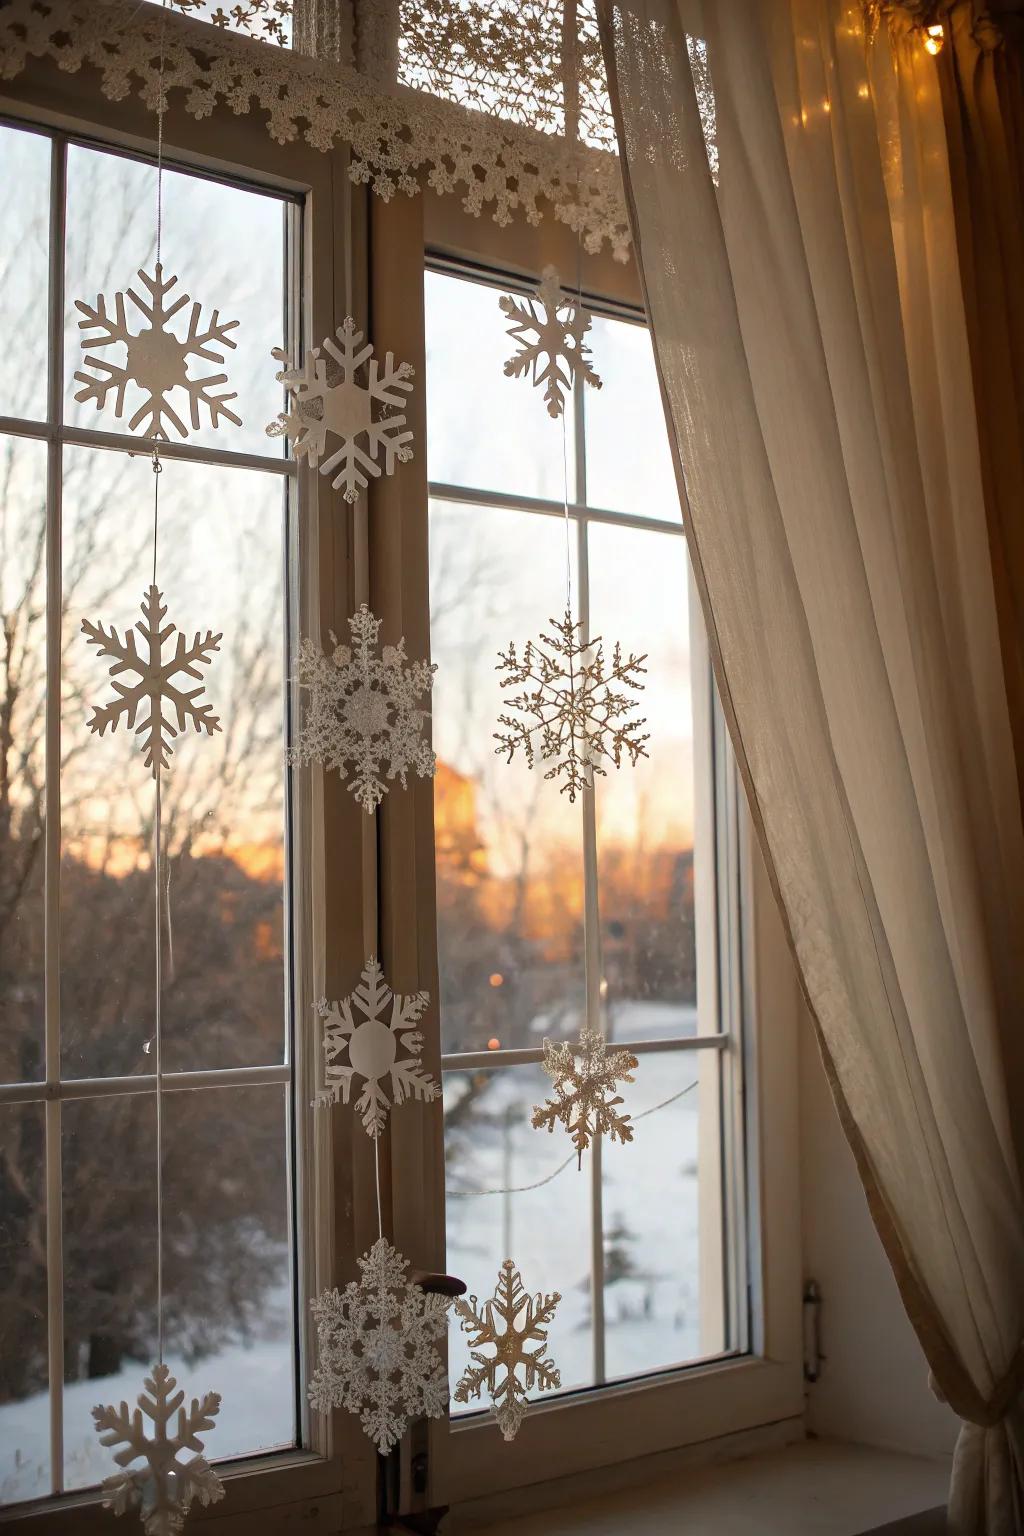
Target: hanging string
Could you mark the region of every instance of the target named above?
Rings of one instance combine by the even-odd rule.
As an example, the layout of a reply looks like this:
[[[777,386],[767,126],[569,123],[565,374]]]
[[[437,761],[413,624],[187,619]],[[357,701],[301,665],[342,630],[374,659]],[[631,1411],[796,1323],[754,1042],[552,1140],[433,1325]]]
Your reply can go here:
[[[578,1162],[578,1155],[575,1150],[550,1173],[536,1182],[521,1186],[468,1190],[454,1189],[446,1186],[446,1198],[474,1198],[493,1195],[502,1195],[526,1193],[543,1187],[552,1182],[572,1163]],[[634,1124],[678,1101],[693,1090],[696,1085],[696,1080],[673,1095],[633,1117]]]
[[[382,1207],[380,1166],[379,1147],[379,1135],[375,1133],[373,1138],[374,1146],[375,1174],[376,1200],[379,1238],[383,1238]]]
[[[158,751],[156,762],[153,843],[155,975],[156,1150],[157,1171],[156,1190],[157,1212],[157,1301],[158,1363],[164,1362],[164,1259],[162,1014],[161,834],[162,792],[162,762]],[[157,109],[156,263],[159,274],[162,251],[163,201],[163,133],[165,106],[164,80],[165,58],[164,31],[167,0],[163,0],[159,41],[159,91]],[[154,494],[153,503],[153,540],[152,587],[157,587],[157,568],[160,478],[162,473],[159,444],[154,442],[152,460]],[[167,896],[169,930],[170,922],[168,877]]]

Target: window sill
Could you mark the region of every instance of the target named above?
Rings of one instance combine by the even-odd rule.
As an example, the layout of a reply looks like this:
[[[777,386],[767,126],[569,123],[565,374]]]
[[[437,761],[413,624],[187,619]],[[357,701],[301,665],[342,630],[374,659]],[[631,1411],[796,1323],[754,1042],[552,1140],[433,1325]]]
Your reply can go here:
[[[500,1518],[495,1518],[494,1500],[454,1510],[445,1529],[452,1536],[486,1530],[492,1536],[516,1536],[526,1509],[542,1509],[546,1491],[549,1505],[545,1513],[531,1515],[532,1536],[608,1536],[628,1529],[632,1536],[659,1536],[684,1530],[695,1536],[831,1536],[936,1536],[945,1529],[945,1503],[949,1474],[949,1463],[839,1442],[804,1440],[722,1465],[686,1467],[652,1481],[643,1478],[642,1463],[634,1464],[637,1481],[610,1494],[550,1509],[557,1496],[551,1484],[502,1498]]]
[[[225,1485],[225,1499],[208,1507],[194,1506],[188,1521],[207,1536],[274,1536],[297,1525],[305,1536],[327,1536],[341,1528],[342,1479],[339,1464],[297,1449],[250,1460],[217,1464],[216,1468]],[[12,1536],[22,1531],[28,1536],[109,1536],[112,1518],[96,1488],[27,1504],[8,1506],[0,1512],[0,1526],[10,1526]]]

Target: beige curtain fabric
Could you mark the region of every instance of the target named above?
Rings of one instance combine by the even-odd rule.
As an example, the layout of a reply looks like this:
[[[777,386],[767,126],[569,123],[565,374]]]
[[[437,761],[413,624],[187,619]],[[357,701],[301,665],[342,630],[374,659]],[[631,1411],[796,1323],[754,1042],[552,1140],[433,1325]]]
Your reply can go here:
[[[974,402],[937,73],[917,35],[895,40],[885,24],[868,41],[860,3],[806,0],[600,0],[604,45],[631,210],[693,557],[725,707],[830,1077],[882,1236],[939,1389],[965,1421],[950,1505],[957,1532],[1005,1536],[1024,1530],[1024,1417],[1021,1412],[1024,1258],[1020,1167],[1004,1045],[1024,1024],[1024,838],[991,571]],[[714,98],[717,186],[710,172],[694,78],[704,75],[703,45]]]

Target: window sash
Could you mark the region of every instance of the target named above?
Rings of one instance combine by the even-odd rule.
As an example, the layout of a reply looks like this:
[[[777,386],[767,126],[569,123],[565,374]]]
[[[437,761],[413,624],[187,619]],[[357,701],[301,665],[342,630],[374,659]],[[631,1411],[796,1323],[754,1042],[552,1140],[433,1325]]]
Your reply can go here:
[[[699,1203],[701,1226],[715,1237],[701,1245],[701,1292],[720,1299],[720,1336],[731,1341],[722,1359],[746,1353],[750,1339],[745,1182],[745,1133],[743,1107],[742,999],[740,989],[739,848],[736,836],[737,783],[721,712],[717,706],[699,607],[691,585],[691,683],[694,713],[695,774],[694,843],[709,848],[701,890],[695,890],[699,1028],[697,1035],[628,1043],[632,1052],[711,1050],[720,1058],[711,1082],[703,1072],[699,1084],[702,1146],[717,1138],[717,1157],[702,1158]],[[683,524],[589,505],[585,389],[571,390],[571,463],[566,502],[431,480],[430,503],[472,505],[484,514],[490,508],[569,521],[574,530],[577,578],[573,589],[583,634],[589,633],[589,526],[609,525],[685,539]],[[604,1202],[601,1138],[592,1145],[589,1168],[592,1385],[533,1402],[532,1407],[566,1405],[609,1387],[622,1387],[622,1377],[609,1380],[605,1357]],[[600,894],[595,796],[583,795],[581,805],[584,900],[584,956],[585,1018],[590,1028],[602,1028]],[[542,1048],[501,1049],[441,1054],[441,1071],[509,1068],[543,1061]],[[522,281],[453,260],[427,259],[424,270],[522,292]],[[635,1374],[629,1383],[682,1375],[706,1364],[706,1357]],[[491,1422],[486,1406],[450,1414],[460,1433]],[[634,308],[596,303],[591,309],[628,322],[644,324]]]
[[[62,836],[60,755],[61,743],[61,622],[62,596],[61,529],[65,447],[87,447],[137,455],[151,451],[148,441],[127,433],[64,424],[67,155],[70,147],[79,144],[111,155],[156,162],[152,155],[131,156],[111,142],[0,115],[0,124],[22,132],[34,132],[50,141],[49,181],[46,410],[43,418],[0,416],[0,434],[46,442],[46,717],[44,759],[44,1078],[34,1082],[0,1083],[0,1105],[44,1104],[50,1498],[64,1494],[64,1300],[62,1104],[75,1101],[156,1093],[156,1073],[102,1077],[68,1077],[62,1073],[60,924],[59,917]],[[281,1063],[246,1067],[163,1072],[162,1092],[272,1084],[294,1090],[294,863],[292,787],[285,782],[284,857],[285,1029]],[[281,476],[288,493],[285,515],[288,545],[296,542],[295,489],[297,465],[282,454],[252,454],[199,446],[186,442],[160,442],[161,457],[205,465],[250,469]],[[286,246],[284,308],[287,333],[294,332],[296,320],[292,266],[299,253],[298,200],[274,188],[260,187],[283,204]],[[285,1121],[281,1155],[287,1166],[289,1194],[288,1219],[293,1268],[302,1237],[296,1228],[292,1146],[295,1138],[295,1093],[285,1094]],[[308,1408],[299,1390],[301,1362],[296,1351],[296,1447],[307,1443]],[[279,638],[286,653],[296,616],[287,569],[282,568],[286,633]],[[12,1504],[0,1511],[6,1519],[20,1507]],[[181,170],[194,175],[192,166],[182,162]]]

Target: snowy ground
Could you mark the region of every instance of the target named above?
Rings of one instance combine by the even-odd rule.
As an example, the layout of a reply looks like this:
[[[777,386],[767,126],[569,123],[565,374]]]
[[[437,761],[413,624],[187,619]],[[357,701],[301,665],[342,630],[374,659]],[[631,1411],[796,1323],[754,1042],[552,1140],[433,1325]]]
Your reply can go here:
[[[548,1178],[573,1150],[561,1128],[551,1135],[530,1126],[530,1109],[547,1097],[550,1083],[538,1067],[509,1068],[495,1073],[473,1107],[473,1117],[448,1168],[448,1269],[466,1280],[470,1291],[482,1298],[491,1294],[503,1258],[514,1258],[528,1291],[559,1291],[562,1297],[550,1335],[550,1351],[561,1371],[563,1390],[594,1384],[594,1346],[591,1327],[591,1173],[589,1152],[579,1172],[574,1159],[543,1187],[510,1195],[488,1192],[531,1185]],[[641,1056],[635,1083],[622,1090],[636,1129],[632,1144],[606,1144],[602,1151],[602,1200],[606,1250],[605,1321],[605,1370],[608,1378],[628,1376],[693,1360],[723,1342],[701,1349],[698,1211],[698,1094],[696,1086],[665,1107],[655,1108],[697,1082],[701,1060],[696,1052],[663,1052]],[[647,1004],[616,1020],[615,1040],[694,1033],[693,1011]],[[450,1343],[450,1377],[453,1387],[469,1358],[465,1336],[453,1327]],[[466,1075],[452,1072],[445,1082],[446,1104],[454,1106],[466,1090]]]
[[[590,1319],[591,1175],[589,1152],[579,1173],[574,1159],[543,1187],[515,1194],[474,1192],[518,1188],[547,1178],[573,1151],[566,1133],[535,1131],[530,1124],[532,1105],[541,1103],[551,1086],[538,1067],[526,1066],[490,1073],[448,1165],[448,1266],[481,1299],[492,1294],[501,1261],[514,1258],[528,1290],[562,1293],[548,1343],[566,1391],[595,1383]],[[632,1144],[603,1146],[602,1197],[606,1240],[622,1278],[610,1277],[605,1289],[606,1376],[613,1379],[697,1359],[701,1351],[698,1228],[698,1108],[696,1087],[664,1108],[654,1108],[696,1082],[701,1063],[697,1053],[665,1051],[642,1056],[634,1085],[623,1088],[636,1128]],[[192,1366],[171,1357],[169,1363],[188,1393],[217,1390],[224,1400],[209,1449],[217,1459],[293,1443],[295,1399],[286,1271],[279,1291],[267,1301],[264,1336],[248,1348],[238,1343]],[[0,1408],[0,1505],[45,1494],[50,1489],[47,1397],[41,1394]],[[89,1413],[94,1404],[135,1399],[145,1368],[131,1364],[115,1377],[67,1384],[65,1391],[66,1486],[76,1488],[97,1484],[110,1470],[109,1454],[98,1445]],[[619,1040],[694,1032],[682,1009],[663,1010],[647,1004],[616,1020],[614,1033]],[[468,1360],[466,1337],[454,1320],[450,1332],[450,1377],[453,1389]],[[453,1105],[466,1090],[465,1074],[446,1074],[445,1104]]]
[[[237,1344],[192,1366],[170,1354],[167,1363],[190,1398],[208,1390],[219,1391],[223,1399],[217,1425],[206,1441],[209,1452],[218,1459],[295,1443],[294,1394],[290,1329],[276,1320],[288,1317],[288,1291],[284,1285],[268,1304],[267,1313],[275,1322],[264,1338],[247,1348]],[[68,1383],[64,1393],[65,1478],[68,1489],[94,1486],[113,1470],[110,1453],[100,1446],[91,1419],[91,1408],[98,1403],[135,1402],[147,1368],[131,1362],[124,1371],[106,1378]],[[50,1492],[48,1396],[44,1393],[0,1407],[0,1505],[41,1496]]]

